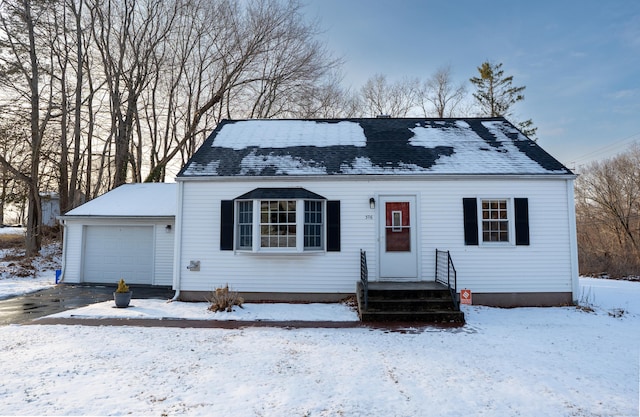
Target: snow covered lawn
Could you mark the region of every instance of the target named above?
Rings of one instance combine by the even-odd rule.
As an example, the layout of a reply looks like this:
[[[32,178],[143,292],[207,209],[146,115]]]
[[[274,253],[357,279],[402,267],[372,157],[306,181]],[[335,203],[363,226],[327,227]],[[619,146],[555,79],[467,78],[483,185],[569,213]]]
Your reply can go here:
[[[267,304],[255,304],[245,303],[242,308],[235,307],[233,312],[211,312],[207,310],[208,304],[203,302],[169,302],[165,300],[151,299],[132,299],[130,307],[125,309],[114,308],[113,300],[95,304],[84,307],[47,316],[49,318],[118,318],[141,319],[176,319],[197,320],[252,321],[359,321],[357,312],[344,304],[335,303],[331,304],[287,304],[283,303]]]
[[[473,306],[465,308],[467,324],[460,328],[444,329],[432,327],[396,330],[368,328],[332,329],[283,329],[279,328],[203,329],[21,325],[0,327],[0,365],[4,373],[0,381],[0,415],[112,415],[303,416],[638,416],[639,346],[640,340],[640,283],[589,279],[581,279],[584,297],[594,312],[573,307],[500,309]],[[254,317],[261,318],[260,306],[255,306]]]
[[[35,268],[32,275],[28,276],[19,276],[22,269],[18,261],[0,261],[0,299],[3,299],[41,290],[55,285],[55,269],[59,268],[61,256],[59,243],[42,247],[41,255],[34,263]],[[0,234],[24,235],[24,228],[18,227],[4,227],[0,229]],[[12,250],[5,249],[0,251],[0,260]]]
[[[4,278],[0,277],[0,299],[3,299],[41,290],[47,288],[55,286],[55,271],[52,271],[47,274],[39,274],[34,277],[23,277],[18,279],[14,278]],[[13,269],[5,262],[0,262],[0,274],[5,271]]]

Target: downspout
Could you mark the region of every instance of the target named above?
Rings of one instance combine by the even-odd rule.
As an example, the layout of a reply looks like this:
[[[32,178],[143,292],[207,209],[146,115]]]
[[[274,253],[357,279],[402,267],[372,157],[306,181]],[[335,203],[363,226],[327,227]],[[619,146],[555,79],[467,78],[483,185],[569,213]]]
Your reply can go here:
[[[168,301],[171,302],[179,300],[180,296],[181,273],[182,273],[181,265],[182,243],[182,214],[184,186],[183,182],[179,181],[177,183],[177,198],[175,218],[174,254],[173,269],[173,288],[175,292],[174,296]]]
[[[572,289],[572,296],[574,304],[578,303],[580,287],[579,280],[579,266],[578,261],[577,238],[574,189],[574,179],[569,179],[567,182],[567,202],[569,218],[569,233],[570,251],[571,267]]]
[[[61,272],[60,277],[58,283],[63,283],[65,277],[66,265],[67,243],[67,237],[66,239],[67,230],[66,223],[64,219],[59,219],[60,224],[63,226],[62,240],[62,257]]]

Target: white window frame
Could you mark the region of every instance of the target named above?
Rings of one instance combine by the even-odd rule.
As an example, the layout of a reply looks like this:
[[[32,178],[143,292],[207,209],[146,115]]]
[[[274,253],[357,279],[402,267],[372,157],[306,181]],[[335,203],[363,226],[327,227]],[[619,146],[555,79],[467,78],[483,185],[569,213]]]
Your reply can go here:
[[[303,246],[303,250],[307,252],[320,251],[324,251],[326,247],[326,207],[325,200],[317,200],[308,199],[302,200],[303,214],[303,223],[302,221],[303,228],[302,232]],[[304,230],[307,225],[314,226],[320,226],[320,246],[306,246],[304,245],[306,238],[306,230]],[[306,207],[307,203],[320,203],[320,213],[321,217],[320,222],[306,222],[306,216],[307,212]],[[317,214],[317,210],[311,213]]]
[[[513,204],[513,198],[507,197],[499,197],[491,196],[489,197],[478,197],[478,208],[477,212],[478,224],[478,238],[479,245],[486,246],[515,246],[515,214]],[[483,202],[487,202],[489,201],[506,201],[507,219],[507,225],[508,241],[484,241],[483,224]]]
[[[403,230],[402,211],[400,210],[392,210],[391,213],[391,231],[394,232],[402,232]],[[396,220],[397,218],[398,222],[396,224]]]
[[[265,198],[263,199],[236,200],[234,203],[234,210],[235,214],[234,219],[234,247],[236,252],[249,253],[285,254],[306,253],[322,253],[326,252],[327,219],[326,200],[314,199],[274,198]],[[296,233],[296,243],[295,247],[262,247],[261,242],[261,203],[264,201],[296,201],[295,219]],[[322,211],[321,236],[321,247],[304,247],[305,227],[305,201],[320,202]],[[240,247],[239,218],[240,202],[252,201],[252,242],[251,247]]]
[[[254,215],[255,211],[255,206],[252,200],[240,200],[234,203],[234,207],[235,213],[234,220],[234,241],[235,239],[234,246],[239,250],[251,250],[253,245],[253,233],[255,229],[255,219]],[[241,217],[240,214],[240,206],[247,203],[251,203],[251,218],[250,223],[244,222],[240,222]],[[250,241],[250,246],[240,246],[243,241],[241,233],[241,226],[250,226],[251,230]]]

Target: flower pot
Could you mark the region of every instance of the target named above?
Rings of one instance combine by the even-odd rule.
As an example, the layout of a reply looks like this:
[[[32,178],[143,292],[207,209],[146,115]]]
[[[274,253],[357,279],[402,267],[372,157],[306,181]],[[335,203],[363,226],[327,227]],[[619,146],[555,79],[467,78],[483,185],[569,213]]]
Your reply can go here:
[[[132,295],[132,291],[131,291],[124,293],[113,292],[114,298],[115,304],[117,308],[125,308],[129,306]]]

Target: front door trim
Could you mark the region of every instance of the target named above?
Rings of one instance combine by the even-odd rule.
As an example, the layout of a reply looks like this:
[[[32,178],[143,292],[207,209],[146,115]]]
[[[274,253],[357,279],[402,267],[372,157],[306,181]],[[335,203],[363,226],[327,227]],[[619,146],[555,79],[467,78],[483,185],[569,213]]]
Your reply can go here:
[[[419,281],[421,276],[420,265],[420,233],[418,195],[410,193],[381,193],[376,195],[378,220],[376,222],[378,265],[378,281]],[[396,251],[387,251],[386,228],[387,215],[386,210],[387,203],[409,202],[408,218],[410,238],[410,252]],[[408,221],[402,219],[403,215],[396,214],[396,222],[389,225],[390,230],[402,231],[402,228],[398,228],[397,219],[401,221]],[[397,211],[399,207],[394,207],[391,212]]]

